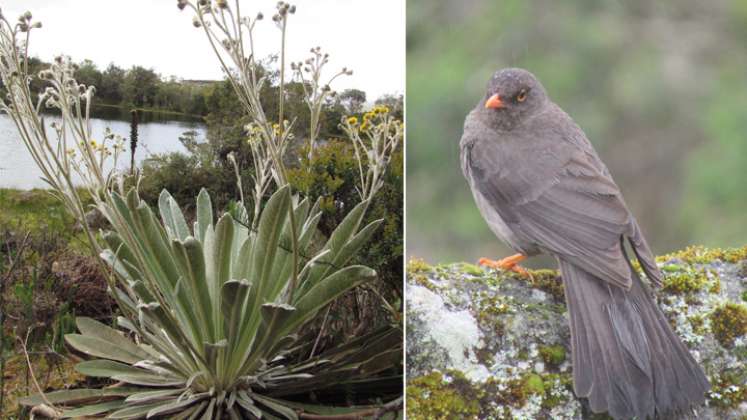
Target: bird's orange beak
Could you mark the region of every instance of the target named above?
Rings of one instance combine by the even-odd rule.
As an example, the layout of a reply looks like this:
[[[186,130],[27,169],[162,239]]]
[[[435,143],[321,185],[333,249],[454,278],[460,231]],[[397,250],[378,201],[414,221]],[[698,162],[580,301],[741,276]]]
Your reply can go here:
[[[489,98],[485,103],[485,108],[489,108],[493,109],[502,108],[504,107],[504,105],[499,95],[500,94],[495,94]]]

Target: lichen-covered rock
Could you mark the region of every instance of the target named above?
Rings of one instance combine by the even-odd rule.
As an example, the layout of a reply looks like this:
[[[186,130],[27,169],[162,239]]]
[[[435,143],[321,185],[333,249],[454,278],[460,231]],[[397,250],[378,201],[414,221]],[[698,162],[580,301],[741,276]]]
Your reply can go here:
[[[570,334],[561,281],[556,272],[548,270],[533,271],[531,280],[522,279],[513,274],[498,273],[468,264],[430,266],[414,259],[408,266],[407,314],[407,414],[409,419],[597,419],[607,417],[594,415],[573,395],[570,359]],[[665,277],[663,287],[656,292],[659,305],[694,356],[704,367],[713,385],[705,406],[696,410],[700,419],[747,419],[747,248],[723,250],[692,247],[657,259]]]

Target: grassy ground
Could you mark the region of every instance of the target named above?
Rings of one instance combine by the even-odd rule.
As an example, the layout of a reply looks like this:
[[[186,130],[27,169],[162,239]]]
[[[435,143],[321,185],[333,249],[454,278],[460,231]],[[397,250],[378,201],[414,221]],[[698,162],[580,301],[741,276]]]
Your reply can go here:
[[[47,191],[38,189],[30,190],[0,189],[0,226],[10,227],[15,226],[21,229],[28,230],[51,229],[58,231],[63,231],[75,222],[66,213],[62,204]]]
[[[72,250],[85,250],[85,236],[75,226],[76,222],[67,213],[62,203],[45,190],[37,189],[30,190],[0,189],[0,230],[11,230],[17,232],[44,232],[51,235],[60,235],[68,242]]]
[[[3,283],[1,301],[2,319],[2,343],[0,350],[4,359],[0,418],[19,418],[21,412],[17,403],[17,398],[36,392],[25,356],[21,350],[21,341],[28,337],[27,343],[34,375],[43,389],[57,389],[75,386],[83,377],[72,369],[74,362],[65,355],[61,341],[62,334],[70,331],[72,317],[76,310],[72,301],[76,296],[76,290],[82,283],[71,272],[69,264],[59,264],[78,254],[76,261],[84,260],[88,254],[84,234],[75,228],[75,222],[66,212],[63,205],[46,190],[23,190],[0,189],[0,279]],[[23,249],[17,263],[9,276],[10,262],[18,258],[19,248]],[[75,280],[74,287],[60,287],[64,280]],[[22,246],[25,237],[27,245]]]

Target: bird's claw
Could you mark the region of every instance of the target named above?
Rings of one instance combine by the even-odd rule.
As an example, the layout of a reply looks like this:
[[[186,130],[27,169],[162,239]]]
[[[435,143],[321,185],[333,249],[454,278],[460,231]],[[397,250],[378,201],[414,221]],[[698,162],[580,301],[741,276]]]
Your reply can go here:
[[[518,263],[527,257],[519,253],[499,260],[493,260],[486,258],[480,258],[478,262],[479,265],[486,266],[497,270],[506,271],[512,271],[518,274],[522,277],[531,279],[532,275],[525,268],[521,267]]]

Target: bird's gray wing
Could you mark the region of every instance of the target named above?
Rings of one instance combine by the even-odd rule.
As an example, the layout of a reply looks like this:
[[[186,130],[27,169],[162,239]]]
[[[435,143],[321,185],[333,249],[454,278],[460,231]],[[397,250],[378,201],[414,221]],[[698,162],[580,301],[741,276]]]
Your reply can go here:
[[[618,188],[594,153],[562,139],[557,141],[547,143],[541,151],[535,151],[536,162],[527,164],[525,152],[523,161],[504,155],[516,150],[498,150],[495,142],[476,142],[471,150],[469,162],[474,187],[479,189],[515,233],[550,253],[560,257],[612,284],[627,288],[631,285],[630,269],[621,248],[621,236],[631,237],[631,243],[646,244],[635,221],[626,206]],[[642,261],[644,268],[656,270],[647,245],[640,247],[643,254],[647,253],[652,264]],[[659,276],[653,275],[652,281],[657,282]]]

